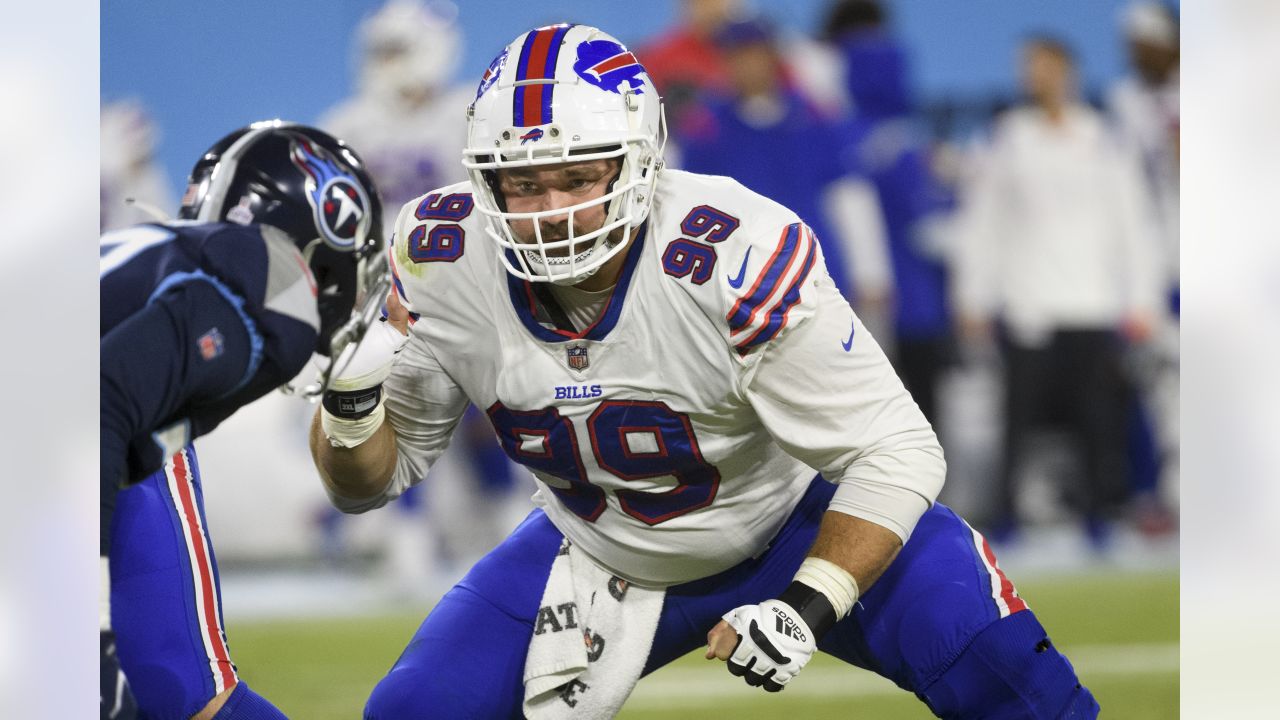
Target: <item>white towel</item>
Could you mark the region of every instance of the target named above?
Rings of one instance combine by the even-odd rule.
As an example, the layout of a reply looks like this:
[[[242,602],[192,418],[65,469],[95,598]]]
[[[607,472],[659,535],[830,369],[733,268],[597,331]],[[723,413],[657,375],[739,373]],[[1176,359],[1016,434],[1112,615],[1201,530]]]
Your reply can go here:
[[[523,710],[529,720],[576,720],[612,718],[618,712],[638,680],[653,641],[666,590],[635,587],[597,566],[591,559],[565,539],[550,571],[531,640],[524,673],[525,692]]]

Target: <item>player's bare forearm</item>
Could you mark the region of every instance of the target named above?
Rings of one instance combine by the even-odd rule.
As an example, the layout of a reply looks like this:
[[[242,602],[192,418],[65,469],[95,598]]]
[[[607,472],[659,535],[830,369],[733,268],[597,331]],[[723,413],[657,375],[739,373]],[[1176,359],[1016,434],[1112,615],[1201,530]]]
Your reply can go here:
[[[318,410],[311,427],[310,444],[313,459],[322,480],[331,491],[339,496],[353,500],[372,498],[382,493],[388,485],[396,466],[397,454],[394,431],[388,423],[383,423],[368,440],[352,448],[336,447],[330,443],[321,426],[320,414],[323,410]]]
[[[880,525],[842,512],[829,510],[825,513],[819,532],[808,555],[834,563],[852,575],[860,592],[865,593],[890,565],[902,547],[902,542],[896,533]]]

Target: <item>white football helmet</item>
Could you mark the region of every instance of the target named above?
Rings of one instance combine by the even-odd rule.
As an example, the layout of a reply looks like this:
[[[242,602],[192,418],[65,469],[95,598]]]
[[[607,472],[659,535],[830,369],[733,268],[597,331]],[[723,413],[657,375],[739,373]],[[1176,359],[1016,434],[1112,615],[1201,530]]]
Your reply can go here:
[[[416,0],[391,0],[361,23],[359,33],[362,56],[360,62],[360,85],[363,91],[384,101],[398,102],[403,95],[436,90],[444,86],[453,75],[462,48],[460,34],[454,22],[457,10],[453,3],[437,0],[428,5]]]
[[[521,35],[494,59],[480,81],[475,100],[468,110],[468,140],[463,159],[474,188],[475,205],[488,220],[485,233],[499,244],[506,270],[522,279],[572,285],[590,276],[626,245],[625,240],[647,218],[661,166],[666,132],[659,95],[643,66],[619,41],[595,27],[563,24],[539,28]],[[497,170],[621,157],[620,173],[602,197],[565,208],[523,213],[507,212],[504,199],[497,189]],[[574,214],[604,204],[606,220],[600,230],[574,235]],[[569,238],[543,242],[541,219],[568,215]],[[510,224],[514,220],[532,221],[535,241],[519,241]],[[547,253],[567,247],[568,253]]]

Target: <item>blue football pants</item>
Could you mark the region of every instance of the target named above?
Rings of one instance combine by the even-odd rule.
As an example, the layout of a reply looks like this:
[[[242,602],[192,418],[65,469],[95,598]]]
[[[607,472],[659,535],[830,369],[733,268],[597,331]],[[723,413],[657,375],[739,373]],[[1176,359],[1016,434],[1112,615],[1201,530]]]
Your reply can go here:
[[[911,538],[883,576],[859,600],[853,611],[823,638],[818,648],[856,666],[880,674],[921,699],[936,716],[944,718],[1096,718],[1099,706],[998,566],[985,540],[947,507],[936,503],[920,520]],[[535,510],[505,541],[485,557],[433,609],[386,676],[376,686],[365,708],[366,720],[521,718],[525,658],[549,568],[563,538],[541,510]],[[714,576],[669,588],[646,666],[646,674],[706,644],[706,633],[732,608],[776,597],[787,587],[811,546],[835,486],[817,478],[765,553]],[[742,682],[725,671],[725,683]]]
[[[223,625],[216,560],[206,527],[199,471],[194,449],[189,445],[152,476],[120,492],[113,522],[110,558],[112,626],[116,634],[119,659],[145,718],[185,720],[203,708],[214,696],[238,683],[237,671],[230,658]]]

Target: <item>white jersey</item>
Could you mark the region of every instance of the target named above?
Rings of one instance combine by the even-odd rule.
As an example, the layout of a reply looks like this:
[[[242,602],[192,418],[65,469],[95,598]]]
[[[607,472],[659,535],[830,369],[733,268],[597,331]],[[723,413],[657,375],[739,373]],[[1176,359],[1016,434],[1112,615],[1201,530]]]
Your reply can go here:
[[[539,488],[536,499],[559,530],[606,569],[642,585],[669,585],[712,575],[762,552],[796,505],[817,470],[841,485],[831,507],[889,527],[904,539],[940,490],[945,467],[933,431],[827,274],[818,242],[794,213],[729,179],[668,170],[660,177],[650,216],[631,246],[614,292],[596,323],[581,333],[555,327],[545,288],[515,279],[504,270],[465,183],[443,188],[400,210],[392,252],[397,283],[413,316],[411,337],[386,384],[388,417],[398,436],[398,467],[385,496],[362,504],[334,500],[350,513],[377,507],[426,475],[430,463],[442,453],[468,399],[487,412],[507,453],[533,471]]]

